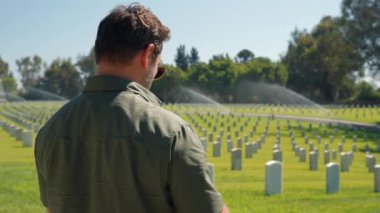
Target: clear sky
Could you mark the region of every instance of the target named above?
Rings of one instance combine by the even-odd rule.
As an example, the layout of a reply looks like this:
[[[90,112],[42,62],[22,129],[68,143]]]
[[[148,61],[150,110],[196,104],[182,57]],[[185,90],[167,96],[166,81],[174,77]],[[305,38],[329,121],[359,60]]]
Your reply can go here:
[[[340,14],[340,6],[341,0],[222,0],[168,0],[152,1],[145,0],[140,2],[151,9],[171,31],[171,40],[165,44],[162,56],[164,63],[174,63],[174,57],[177,47],[181,44],[185,44],[188,50],[193,46],[197,48],[202,61],[207,61],[213,55],[221,53],[228,53],[232,58],[243,48],[249,49],[257,56],[264,56],[278,61],[280,54],[285,53],[291,32],[296,28],[311,30],[323,16],[328,15],[336,16]],[[100,20],[116,5],[132,3],[128,1],[96,0],[88,0],[84,1],[72,0],[57,1],[47,0],[13,0],[0,2],[0,56],[15,69],[15,60],[21,57],[38,54],[48,63],[58,57],[70,57],[75,61],[79,54],[87,54],[94,43],[97,27]]]

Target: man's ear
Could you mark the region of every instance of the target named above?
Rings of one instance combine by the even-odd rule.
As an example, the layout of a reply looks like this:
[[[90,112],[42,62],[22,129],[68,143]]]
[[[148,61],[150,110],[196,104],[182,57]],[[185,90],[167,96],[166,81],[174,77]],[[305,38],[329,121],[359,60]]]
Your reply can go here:
[[[150,60],[152,59],[151,55],[152,56],[155,46],[155,45],[151,43],[152,44],[150,44],[143,50],[142,55],[141,61],[144,68],[148,68],[150,64]]]

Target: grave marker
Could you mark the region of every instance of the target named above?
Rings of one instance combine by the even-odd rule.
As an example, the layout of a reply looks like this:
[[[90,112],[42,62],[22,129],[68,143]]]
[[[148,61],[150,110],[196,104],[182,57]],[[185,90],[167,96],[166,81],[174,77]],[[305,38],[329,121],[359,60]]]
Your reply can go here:
[[[309,158],[309,170],[314,171],[318,170],[318,153],[317,153],[313,151],[311,153],[310,151]]]
[[[221,143],[216,141],[216,142],[213,143],[213,157],[220,157],[221,155]]]
[[[283,160],[282,151],[278,149],[277,149],[273,151],[273,160],[276,161],[282,162]]]
[[[265,184],[265,191],[266,195],[270,196],[271,195],[281,194],[283,190],[282,177],[282,163],[277,161],[270,161],[266,163],[266,167]]]
[[[376,193],[380,193],[380,165],[376,165],[374,168],[374,173],[375,191]]]
[[[231,150],[231,170],[241,170],[242,168],[242,150],[237,148],[235,148]]]
[[[329,164],[330,162],[330,151],[329,150],[325,150],[324,153],[324,162],[325,164]]]
[[[349,161],[350,162],[348,153],[341,153],[341,171],[344,172],[348,172],[349,170],[349,163],[350,165]]]
[[[338,193],[340,190],[340,174],[339,165],[335,163],[328,163],[326,167],[326,193],[329,194]]]

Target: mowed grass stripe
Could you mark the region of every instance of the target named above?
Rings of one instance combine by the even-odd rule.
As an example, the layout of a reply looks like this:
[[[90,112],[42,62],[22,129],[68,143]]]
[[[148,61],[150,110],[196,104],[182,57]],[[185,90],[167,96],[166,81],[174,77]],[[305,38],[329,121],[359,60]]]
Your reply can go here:
[[[43,212],[44,209],[39,200],[39,195],[37,177],[34,160],[33,148],[28,148],[22,147],[22,142],[16,140],[10,136],[4,131],[0,129],[0,212],[3,213],[7,212],[12,213],[23,212]]]

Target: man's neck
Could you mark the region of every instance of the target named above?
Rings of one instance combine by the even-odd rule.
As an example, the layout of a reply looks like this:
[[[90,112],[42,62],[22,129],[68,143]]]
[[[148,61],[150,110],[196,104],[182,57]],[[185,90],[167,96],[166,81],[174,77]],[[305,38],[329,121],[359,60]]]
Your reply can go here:
[[[145,80],[141,74],[142,74],[139,69],[130,65],[113,64],[105,62],[100,62],[97,67],[97,70],[96,75],[104,75],[121,77],[138,83],[146,87],[144,80]]]

